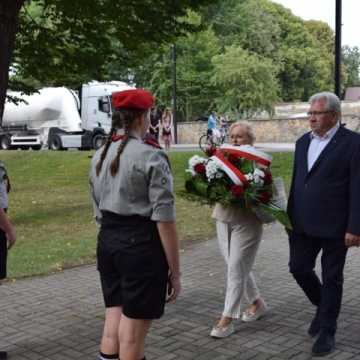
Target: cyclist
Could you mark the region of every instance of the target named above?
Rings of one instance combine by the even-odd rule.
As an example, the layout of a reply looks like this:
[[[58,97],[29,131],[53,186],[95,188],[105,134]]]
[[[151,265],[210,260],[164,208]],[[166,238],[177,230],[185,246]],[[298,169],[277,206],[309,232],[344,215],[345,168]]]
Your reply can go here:
[[[218,142],[216,141],[220,136],[220,134],[218,129],[217,128],[217,119],[216,114],[213,110],[208,117],[207,132],[207,139],[211,141],[210,142],[214,143]]]

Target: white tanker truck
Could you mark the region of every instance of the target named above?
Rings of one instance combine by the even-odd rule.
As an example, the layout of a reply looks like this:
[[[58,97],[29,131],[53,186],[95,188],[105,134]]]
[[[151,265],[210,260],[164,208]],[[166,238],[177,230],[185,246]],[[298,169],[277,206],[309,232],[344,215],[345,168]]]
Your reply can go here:
[[[21,102],[17,104],[7,102],[5,106],[2,124],[0,131],[0,148],[4,150],[20,148],[26,149],[31,148],[38,149],[47,147],[52,150],[64,150],[69,148],[88,149],[97,149],[102,145],[104,138],[111,128],[111,93],[132,88],[127,83],[116,81],[103,83],[95,82],[82,85],[79,93],[64,87],[42,89],[37,93],[27,96],[12,92],[10,95],[22,98],[26,102]]]

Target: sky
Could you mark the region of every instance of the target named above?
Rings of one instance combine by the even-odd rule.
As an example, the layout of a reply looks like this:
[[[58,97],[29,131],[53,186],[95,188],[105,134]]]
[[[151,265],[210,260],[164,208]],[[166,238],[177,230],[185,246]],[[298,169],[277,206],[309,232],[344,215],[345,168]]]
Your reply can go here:
[[[320,20],[328,23],[333,30],[335,30],[335,14],[336,0],[270,0],[272,1],[281,4],[285,7],[290,9],[294,15],[296,15],[306,20]],[[360,0],[342,0],[342,45],[357,46],[360,48],[360,22],[359,18],[360,8]]]

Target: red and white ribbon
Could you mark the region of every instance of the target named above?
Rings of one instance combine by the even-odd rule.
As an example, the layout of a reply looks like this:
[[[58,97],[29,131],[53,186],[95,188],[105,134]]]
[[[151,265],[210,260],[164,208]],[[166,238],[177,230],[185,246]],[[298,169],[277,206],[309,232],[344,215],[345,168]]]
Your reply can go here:
[[[248,181],[245,176],[241,171],[234,166],[231,162],[226,159],[223,153],[219,150],[216,151],[216,152],[210,159],[214,161],[219,167],[221,169],[225,172],[234,183],[236,185],[244,186],[248,184]]]
[[[254,148],[253,146],[247,145],[236,146],[228,144],[222,144],[224,145],[220,146],[220,151],[224,153],[225,152],[232,155],[250,160],[252,160],[264,166],[269,167],[272,161],[272,156],[266,153]]]

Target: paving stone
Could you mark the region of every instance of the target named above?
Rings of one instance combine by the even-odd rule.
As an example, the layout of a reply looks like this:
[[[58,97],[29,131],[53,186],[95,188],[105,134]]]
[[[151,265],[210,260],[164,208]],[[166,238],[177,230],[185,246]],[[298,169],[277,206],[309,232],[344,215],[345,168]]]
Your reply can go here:
[[[183,273],[183,292],[176,304],[168,305],[164,317],[154,322],[146,342],[147,360],[209,360],[310,360],[313,340],[308,337],[306,331],[315,312],[288,271],[288,247],[286,235],[279,225],[273,224],[265,227],[263,240],[256,260],[254,272],[260,289],[270,309],[264,318],[252,323],[235,322],[236,333],[226,339],[216,340],[209,336],[211,328],[221,314],[223,307],[226,273],[215,239],[185,246],[182,253]],[[11,360],[87,360],[96,359],[104,322],[104,310],[98,275],[94,264],[67,270],[60,273],[5,283],[0,288],[0,348],[9,352]],[[360,266],[358,249],[350,249],[346,266],[343,304],[338,325],[336,351],[326,358],[333,360],[360,360]]]

